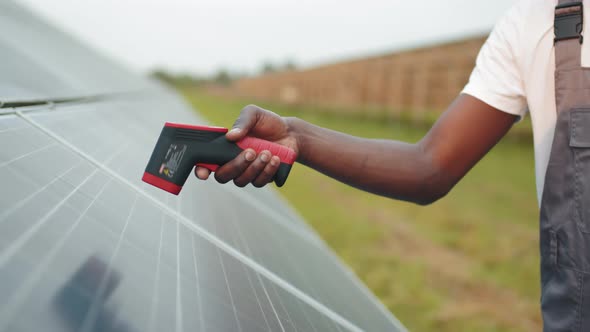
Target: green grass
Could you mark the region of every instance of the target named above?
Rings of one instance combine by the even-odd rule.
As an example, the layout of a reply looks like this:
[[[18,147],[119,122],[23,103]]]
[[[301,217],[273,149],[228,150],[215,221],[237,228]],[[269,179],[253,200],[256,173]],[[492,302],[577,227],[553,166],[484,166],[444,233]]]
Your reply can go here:
[[[287,185],[279,190],[336,252],[411,331],[515,331],[540,329],[538,259],[538,211],[534,183],[533,149],[529,142],[509,139],[498,145],[475,167],[447,197],[427,208],[370,195],[335,181],[301,165],[294,167]],[[361,117],[327,114],[311,107],[292,107],[264,102],[261,106],[285,116],[296,116],[312,123],[358,136],[395,139],[411,142],[419,140],[427,130],[423,127],[415,127],[403,121],[385,121]],[[200,113],[214,125],[231,126],[240,111],[249,101],[217,97],[198,90],[184,88],[180,91]],[[531,125],[525,122],[515,128],[520,137]]]

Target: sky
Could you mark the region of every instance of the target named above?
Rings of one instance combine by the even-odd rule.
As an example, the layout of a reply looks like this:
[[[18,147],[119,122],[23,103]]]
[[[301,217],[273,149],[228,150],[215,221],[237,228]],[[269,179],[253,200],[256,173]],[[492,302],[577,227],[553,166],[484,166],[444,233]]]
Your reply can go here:
[[[137,71],[144,72],[159,68],[178,73],[183,72],[204,75],[212,74],[222,68],[245,74],[255,74],[266,61],[278,65],[291,61],[301,67],[308,67],[341,60],[371,55],[487,33],[515,0],[420,0],[347,0],[167,0],[17,0],[62,29],[67,31],[94,48]]]

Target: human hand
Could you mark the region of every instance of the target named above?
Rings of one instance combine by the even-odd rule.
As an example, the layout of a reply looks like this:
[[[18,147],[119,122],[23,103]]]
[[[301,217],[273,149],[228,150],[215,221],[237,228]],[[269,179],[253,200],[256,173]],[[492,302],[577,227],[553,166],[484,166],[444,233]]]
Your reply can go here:
[[[226,135],[227,140],[236,142],[247,136],[252,136],[276,143],[291,148],[298,154],[299,149],[295,135],[291,132],[288,119],[254,105],[247,105],[240,113],[232,128]],[[256,187],[262,187],[272,181],[280,165],[280,160],[278,156],[273,156],[270,151],[265,150],[258,154],[252,149],[246,149],[233,160],[218,168],[215,174],[215,179],[221,183],[226,183],[232,180],[239,188],[251,183]],[[203,167],[195,167],[195,175],[202,180],[206,180],[210,175],[210,171]]]

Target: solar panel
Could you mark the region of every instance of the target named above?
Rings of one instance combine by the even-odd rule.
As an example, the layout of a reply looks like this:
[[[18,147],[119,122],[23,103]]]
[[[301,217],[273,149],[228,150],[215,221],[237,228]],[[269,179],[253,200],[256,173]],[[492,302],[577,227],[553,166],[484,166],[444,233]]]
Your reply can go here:
[[[0,331],[351,331],[404,331],[403,327],[336,257],[298,215],[284,203],[273,189],[242,188],[190,179],[179,196],[173,196],[140,182],[140,178],[163,122],[205,123],[185,103],[167,89],[129,74],[53,29],[13,3],[0,1],[0,28],[0,49],[15,66],[0,66],[0,88],[2,100],[23,102],[19,107],[0,107]],[[27,101],[52,100],[101,94],[101,98],[55,102],[27,107]],[[45,38],[63,47],[62,55],[48,44],[29,45]],[[26,37],[17,44],[13,33]],[[17,56],[25,51],[30,57]]]

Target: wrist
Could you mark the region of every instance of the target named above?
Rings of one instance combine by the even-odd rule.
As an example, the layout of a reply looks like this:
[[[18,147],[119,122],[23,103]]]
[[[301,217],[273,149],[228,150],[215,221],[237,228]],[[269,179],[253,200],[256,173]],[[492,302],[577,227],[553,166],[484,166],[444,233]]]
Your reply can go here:
[[[293,139],[296,147],[297,157],[297,161],[300,162],[305,159],[305,141],[303,133],[303,129],[305,122],[299,118],[293,117],[284,117],[287,127],[287,135]]]

